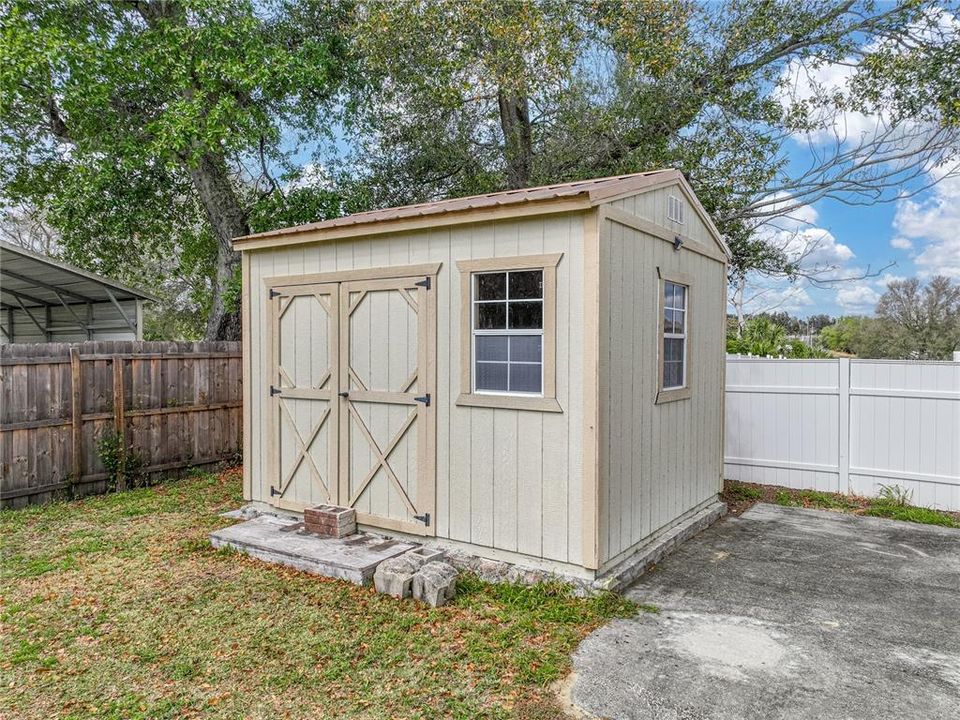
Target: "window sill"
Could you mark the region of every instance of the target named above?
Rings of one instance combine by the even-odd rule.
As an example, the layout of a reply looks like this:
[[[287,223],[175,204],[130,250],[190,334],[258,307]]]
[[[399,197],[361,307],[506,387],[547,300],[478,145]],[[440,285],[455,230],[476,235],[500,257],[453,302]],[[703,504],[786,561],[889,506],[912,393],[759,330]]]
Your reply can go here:
[[[564,412],[555,398],[531,397],[487,394],[465,394],[460,394],[456,401],[457,406],[526,410],[544,412]]]
[[[657,395],[655,404],[659,405],[671,402],[688,399],[692,396],[692,391],[690,387],[681,388],[666,390],[660,390]]]

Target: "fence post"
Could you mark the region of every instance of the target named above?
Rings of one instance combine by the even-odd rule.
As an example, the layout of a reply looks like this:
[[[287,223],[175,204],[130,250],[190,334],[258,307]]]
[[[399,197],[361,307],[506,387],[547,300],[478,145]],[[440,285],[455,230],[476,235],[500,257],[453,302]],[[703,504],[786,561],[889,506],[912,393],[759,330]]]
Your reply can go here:
[[[113,396],[115,433],[119,444],[119,466],[116,479],[118,491],[126,490],[125,457],[126,452],[125,431],[124,406],[123,361],[121,356],[113,355]]]
[[[78,483],[82,480],[83,468],[82,398],[81,365],[80,351],[78,347],[72,346],[69,351],[71,370],[71,407],[72,429],[72,474],[74,483]]]
[[[839,421],[838,425],[839,435],[839,451],[838,464],[840,492],[849,494],[851,490],[849,477],[850,415],[850,360],[846,358],[839,358],[838,381]]]

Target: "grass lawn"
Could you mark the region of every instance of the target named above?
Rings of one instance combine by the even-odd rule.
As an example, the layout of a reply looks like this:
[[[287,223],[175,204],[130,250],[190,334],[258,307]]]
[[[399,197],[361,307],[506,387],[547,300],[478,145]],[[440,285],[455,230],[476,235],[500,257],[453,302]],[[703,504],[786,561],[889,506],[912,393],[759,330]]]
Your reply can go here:
[[[789,507],[802,507],[833,510],[868,516],[882,517],[916,523],[937,525],[960,529],[960,513],[947,512],[909,505],[892,497],[870,498],[811,490],[798,490],[768,485],[762,485],[726,480],[722,498],[727,504],[732,514],[738,515],[757,502],[766,502]]]
[[[568,672],[569,655],[583,636],[610,618],[633,614],[638,608],[616,595],[576,600],[561,586],[488,586],[469,576],[461,579],[456,604],[438,609],[381,596],[368,589],[268,565],[231,552],[212,550],[206,539],[208,531],[230,523],[216,515],[241,503],[239,470],[134,491],[18,511],[0,511],[3,561],[0,606],[0,718],[350,718],[485,717],[554,718],[560,710],[548,685]]]

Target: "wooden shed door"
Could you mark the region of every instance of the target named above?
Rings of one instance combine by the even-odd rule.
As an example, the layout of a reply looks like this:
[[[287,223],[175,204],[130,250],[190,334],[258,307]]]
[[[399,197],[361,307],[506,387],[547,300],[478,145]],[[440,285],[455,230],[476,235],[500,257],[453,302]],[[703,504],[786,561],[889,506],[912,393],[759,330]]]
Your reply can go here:
[[[270,398],[271,426],[274,435],[271,439],[271,502],[279,507],[296,510],[316,504],[335,503],[337,499],[338,414],[337,410],[339,297],[338,284],[311,284],[270,290],[272,315]]]
[[[356,508],[360,523],[425,535],[434,535],[435,470],[434,465],[435,412],[433,380],[435,360],[435,292],[428,290],[434,279],[421,277],[351,281],[340,285],[340,338],[339,385],[341,398],[339,423],[340,443],[340,504]]]

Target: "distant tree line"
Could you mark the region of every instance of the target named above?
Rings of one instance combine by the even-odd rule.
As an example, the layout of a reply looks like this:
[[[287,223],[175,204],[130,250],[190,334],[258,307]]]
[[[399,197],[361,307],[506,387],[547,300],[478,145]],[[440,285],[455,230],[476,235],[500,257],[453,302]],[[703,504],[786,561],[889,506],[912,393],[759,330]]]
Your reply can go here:
[[[742,333],[737,334],[736,318],[728,315],[728,332],[727,349],[729,353],[795,358],[826,356],[826,352],[882,359],[950,360],[954,351],[960,350],[960,284],[944,276],[935,276],[925,286],[916,278],[891,282],[877,304],[874,316],[846,316],[834,319],[826,315],[815,315],[808,318],[796,318],[784,312],[756,315],[748,320]],[[808,344],[796,336],[813,336],[813,342]]]

